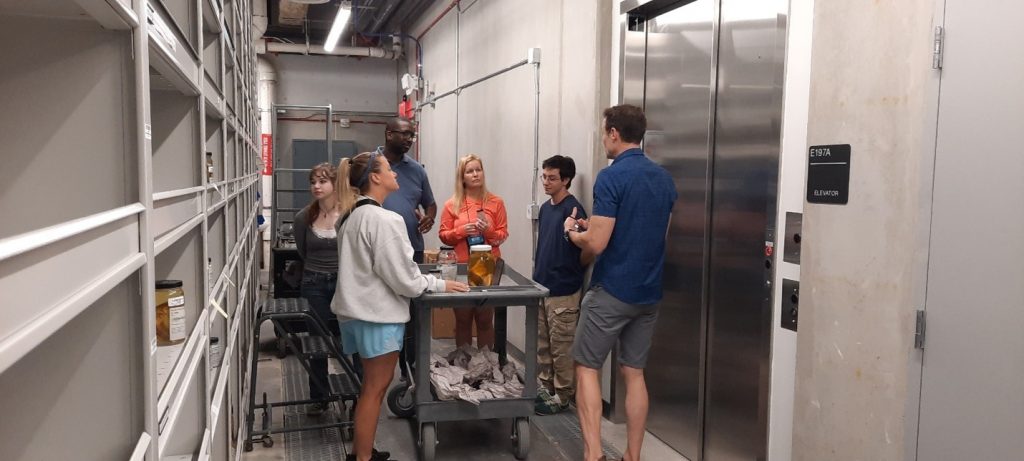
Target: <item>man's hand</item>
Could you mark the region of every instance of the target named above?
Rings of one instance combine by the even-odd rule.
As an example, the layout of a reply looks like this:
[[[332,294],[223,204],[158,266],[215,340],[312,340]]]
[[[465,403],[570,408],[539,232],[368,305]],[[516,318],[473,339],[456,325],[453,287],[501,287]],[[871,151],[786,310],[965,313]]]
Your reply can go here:
[[[414,210],[415,215],[418,220],[418,231],[425,234],[430,231],[435,221],[433,217],[427,215],[421,212],[418,208]]]
[[[578,219],[575,217],[577,212],[576,206],[572,210],[571,214],[564,222],[564,231],[569,232],[570,230],[577,231],[586,231],[589,225],[586,219]]]

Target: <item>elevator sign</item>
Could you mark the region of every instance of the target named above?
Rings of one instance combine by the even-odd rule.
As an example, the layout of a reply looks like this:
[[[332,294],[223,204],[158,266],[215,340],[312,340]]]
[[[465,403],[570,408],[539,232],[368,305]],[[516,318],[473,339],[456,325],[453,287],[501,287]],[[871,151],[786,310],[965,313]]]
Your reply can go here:
[[[848,195],[850,171],[851,147],[848,143],[838,145],[823,145],[810,147],[807,179],[807,203],[836,204],[846,205],[848,201]]]

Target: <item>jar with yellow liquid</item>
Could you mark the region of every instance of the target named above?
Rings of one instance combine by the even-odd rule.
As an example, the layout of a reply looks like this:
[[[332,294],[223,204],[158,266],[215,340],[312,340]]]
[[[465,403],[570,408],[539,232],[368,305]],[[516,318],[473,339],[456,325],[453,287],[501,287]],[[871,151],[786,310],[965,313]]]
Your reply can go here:
[[[496,265],[496,261],[490,245],[482,244],[470,246],[470,251],[468,267],[468,280],[470,286],[490,286]]]
[[[185,298],[182,280],[158,280],[156,284],[156,333],[158,346],[181,344],[186,339],[186,321]]]

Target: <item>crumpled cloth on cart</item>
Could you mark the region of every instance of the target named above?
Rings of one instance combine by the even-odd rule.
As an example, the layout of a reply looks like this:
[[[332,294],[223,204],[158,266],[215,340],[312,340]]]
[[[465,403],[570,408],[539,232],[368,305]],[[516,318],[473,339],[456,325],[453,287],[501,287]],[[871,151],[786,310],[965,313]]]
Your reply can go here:
[[[510,361],[503,368],[499,364],[499,355],[486,348],[480,350],[467,345],[451,352],[446,358],[432,352],[430,363],[430,379],[440,400],[453,400],[458,399],[478,404],[483,400],[522,397],[524,386],[518,377],[516,366]]]

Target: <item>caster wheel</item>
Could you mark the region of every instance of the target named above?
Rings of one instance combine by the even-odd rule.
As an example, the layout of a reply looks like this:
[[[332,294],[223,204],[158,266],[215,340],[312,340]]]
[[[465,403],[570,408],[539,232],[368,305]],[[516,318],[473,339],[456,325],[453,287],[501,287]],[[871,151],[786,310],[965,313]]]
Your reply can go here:
[[[420,441],[420,461],[433,461],[435,458],[435,451],[437,442],[436,435],[436,429],[434,423],[424,423],[421,428]]]
[[[262,443],[265,448],[269,448],[273,447],[274,443],[273,439],[269,436],[264,436],[262,439]]]
[[[516,418],[513,423],[512,438],[514,445],[514,453],[516,458],[521,460],[527,457],[530,445],[530,431],[529,420],[526,418]]]
[[[389,410],[397,417],[407,419],[415,415],[415,403],[414,394],[410,387],[405,385],[401,385],[395,387],[390,390],[387,396],[387,402]]]
[[[251,452],[253,449],[253,445],[251,441],[245,441],[244,444],[243,448],[245,452]]]

